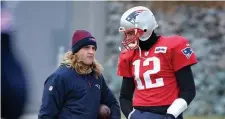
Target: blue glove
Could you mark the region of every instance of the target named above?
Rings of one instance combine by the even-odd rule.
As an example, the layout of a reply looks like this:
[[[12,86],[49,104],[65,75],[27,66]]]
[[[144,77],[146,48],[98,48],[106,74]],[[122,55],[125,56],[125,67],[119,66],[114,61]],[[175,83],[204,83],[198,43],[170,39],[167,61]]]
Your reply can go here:
[[[164,118],[165,119],[177,119],[171,114],[166,114]]]

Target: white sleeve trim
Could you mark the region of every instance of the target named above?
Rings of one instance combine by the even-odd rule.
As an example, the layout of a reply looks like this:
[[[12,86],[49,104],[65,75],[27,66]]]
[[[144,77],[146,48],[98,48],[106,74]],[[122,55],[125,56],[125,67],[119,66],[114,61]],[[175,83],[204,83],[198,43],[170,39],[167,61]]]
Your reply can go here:
[[[167,110],[167,113],[170,114],[174,115],[175,119],[176,118],[186,109],[187,109],[187,103],[184,99],[180,98],[179,98],[175,100],[174,101]]]

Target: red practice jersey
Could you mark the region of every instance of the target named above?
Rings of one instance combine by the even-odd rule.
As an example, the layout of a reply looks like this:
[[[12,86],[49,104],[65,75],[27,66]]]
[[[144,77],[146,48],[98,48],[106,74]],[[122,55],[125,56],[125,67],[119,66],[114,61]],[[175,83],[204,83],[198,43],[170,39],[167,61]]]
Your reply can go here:
[[[197,63],[196,57],[188,42],[184,37],[178,36],[171,36],[169,37],[161,36],[155,44],[147,51],[141,51],[141,57],[138,49],[134,50],[127,51],[121,52],[118,62],[118,68],[117,75],[125,77],[134,77],[135,87],[136,85],[133,100],[133,106],[157,106],[170,105],[178,97],[179,91],[179,87],[176,80],[175,72],[184,67],[188,65],[192,65]]]

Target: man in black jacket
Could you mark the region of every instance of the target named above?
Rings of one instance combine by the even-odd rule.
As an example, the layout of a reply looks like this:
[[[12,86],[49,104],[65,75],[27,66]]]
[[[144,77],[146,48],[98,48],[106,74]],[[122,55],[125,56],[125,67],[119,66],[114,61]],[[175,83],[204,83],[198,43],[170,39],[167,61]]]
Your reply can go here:
[[[137,6],[128,10],[122,15],[120,23],[120,32],[124,33],[125,39],[121,42],[125,48],[121,53],[119,58],[117,74],[123,77],[122,85],[120,95],[120,103],[122,111],[127,118],[134,119],[183,119],[182,113],[189,105],[195,96],[195,87],[191,67],[191,65],[196,64],[197,62],[195,55],[188,42],[184,37],[178,36],[158,36],[153,32],[158,25],[152,12],[147,7]]]
[[[16,39],[13,38],[15,32],[12,26],[12,14],[3,5],[4,1],[1,1],[1,117],[5,119],[19,119],[19,118],[24,112],[25,107],[27,99],[27,92],[28,94],[27,87],[27,82],[25,74],[23,65],[19,59],[16,55],[15,45],[14,44]]]
[[[106,84],[101,72],[101,65],[95,60],[95,56],[97,48],[97,44],[95,38],[88,32],[84,30],[77,30],[74,34],[72,40],[72,51],[68,51],[65,55],[61,65],[54,73],[49,76],[45,82],[42,103],[39,114],[39,119],[97,119],[100,105],[101,104],[107,105],[109,108],[111,113],[110,116],[111,119],[120,119],[120,108],[118,103],[116,99],[111,91]]]

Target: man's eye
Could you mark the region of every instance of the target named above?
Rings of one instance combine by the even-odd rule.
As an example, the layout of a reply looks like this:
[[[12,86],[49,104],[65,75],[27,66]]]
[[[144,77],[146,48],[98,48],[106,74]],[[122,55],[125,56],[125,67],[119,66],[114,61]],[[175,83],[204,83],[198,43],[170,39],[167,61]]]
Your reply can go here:
[[[86,49],[87,49],[90,47],[88,46],[83,47]]]

